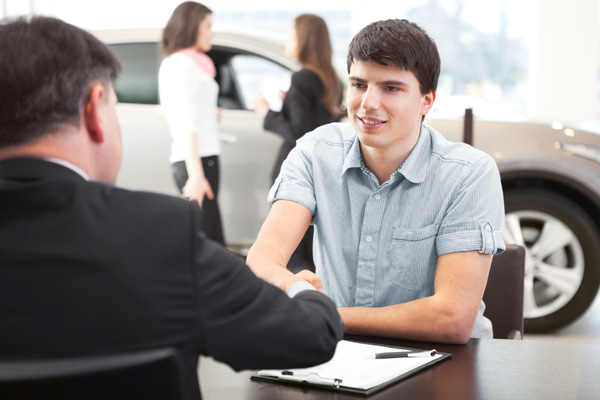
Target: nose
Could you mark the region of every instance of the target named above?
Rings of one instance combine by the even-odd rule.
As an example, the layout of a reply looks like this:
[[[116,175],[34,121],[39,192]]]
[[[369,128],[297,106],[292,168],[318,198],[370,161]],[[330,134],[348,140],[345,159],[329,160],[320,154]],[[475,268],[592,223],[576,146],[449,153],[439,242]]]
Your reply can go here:
[[[379,108],[379,97],[375,89],[370,85],[363,94],[361,105],[363,109],[368,110],[373,110]]]

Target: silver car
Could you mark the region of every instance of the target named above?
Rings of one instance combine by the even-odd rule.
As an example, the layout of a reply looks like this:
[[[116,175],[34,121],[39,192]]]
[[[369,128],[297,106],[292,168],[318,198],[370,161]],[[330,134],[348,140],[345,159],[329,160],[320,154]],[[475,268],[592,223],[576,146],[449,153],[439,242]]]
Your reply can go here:
[[[505,242],[524,245],[527,250],[524,311],[526,333],[546,332],[560,328],[572,322],[585,312],[594,299],[600,285],[600,134],[559,124],[539,124],[483,121],[475,118],[473,145],[491,155],[496,161],[502,176],[506,211]],[[220,86],[219,103],[221,108],[220,127],[223,146],[220,202],[226,239],[230,249],[241,255],[249,248],[269,210],[266,198],[271,182],[270,175],[281,141],[279,137],[262,129],[262,118],[251,110],[249,99],[259,90],[275,92],[283,88],[298,64],[284,55],[282,44],[264,37],[228,32],[217,32],[210,54],[217,68],[217,80]],[[178,195],[170,173],[168,158],[171,139],[158,103],[157,73],[160,62],[159,30],[97,32],[98,36],[112,47],[123,63],[124,71],[117,84],[118,108],[124,138],[124,160],[118,184],[124,187]],[[425,121],[455,142],[463,139],[463,119],[429,119]]]

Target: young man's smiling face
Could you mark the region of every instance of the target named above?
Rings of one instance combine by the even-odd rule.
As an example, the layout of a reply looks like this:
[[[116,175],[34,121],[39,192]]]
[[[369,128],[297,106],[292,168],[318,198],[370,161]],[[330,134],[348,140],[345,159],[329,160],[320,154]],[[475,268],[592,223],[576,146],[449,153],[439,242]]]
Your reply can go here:
[[[391,63],[383,65],[370,61],[355,61],[351,66],[349,74],[349,84],[347,96],[348,115],[361,143],[362,148],[367,147],[385,151],[390,150],[403,152],[412,150],[418,139],[422,118],[431,108],[435,99],[435,92],[430,92],[424,95],[420,91],[419,82],[413,72],[402,69]]]

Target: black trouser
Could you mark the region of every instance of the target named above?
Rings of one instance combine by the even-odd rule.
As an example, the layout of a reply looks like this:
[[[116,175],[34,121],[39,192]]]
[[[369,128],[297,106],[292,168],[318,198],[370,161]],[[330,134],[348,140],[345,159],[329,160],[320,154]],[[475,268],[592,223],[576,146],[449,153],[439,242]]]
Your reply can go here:
[[[215,198],[212,200],[205,197],[202,204],[203,217],[202,228],[207,237],[223,245],[225,245],[220,213],[217,200],[219,188],[219,156],[211,156],[207,157],[202,157],[201,160],[205,176],[211,187]],[[181,194],[181,192],[188,179],[188,174],[184,161],[179,161],[172,164],[172,175]]]

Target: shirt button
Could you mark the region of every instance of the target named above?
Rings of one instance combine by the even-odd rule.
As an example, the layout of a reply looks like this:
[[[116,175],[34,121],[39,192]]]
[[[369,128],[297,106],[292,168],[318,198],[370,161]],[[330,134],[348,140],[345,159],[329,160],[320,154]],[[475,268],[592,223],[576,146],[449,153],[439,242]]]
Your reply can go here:
[[[490,225],[486,225],[485,229],[488,231],[491,231],[492,229]]]
[[[380,194],[376,194],[375,197],[375,199],[379,200],[381,198]]]
[[[372,240],[373,240],[371,236],[367,236],[366,239],[367,242],[372,242]]]

